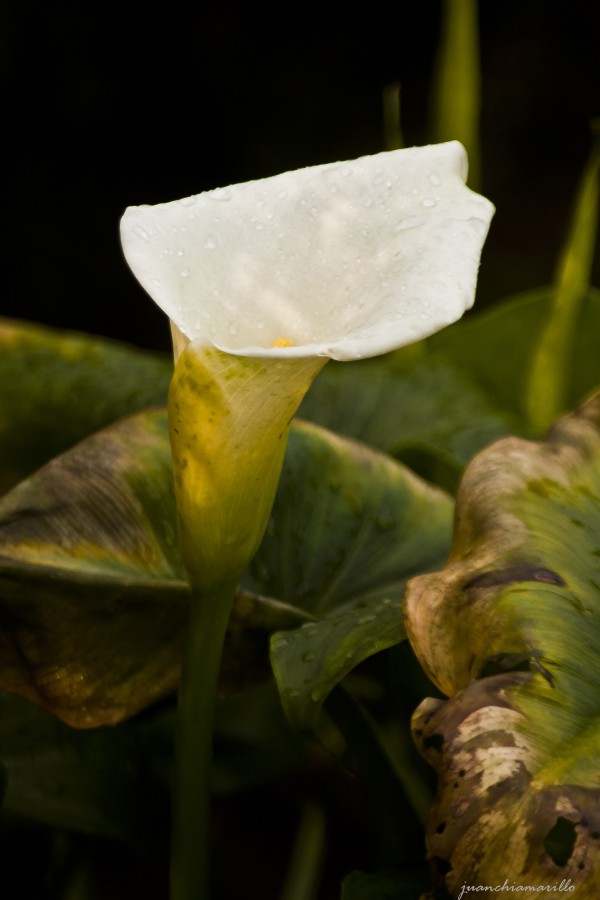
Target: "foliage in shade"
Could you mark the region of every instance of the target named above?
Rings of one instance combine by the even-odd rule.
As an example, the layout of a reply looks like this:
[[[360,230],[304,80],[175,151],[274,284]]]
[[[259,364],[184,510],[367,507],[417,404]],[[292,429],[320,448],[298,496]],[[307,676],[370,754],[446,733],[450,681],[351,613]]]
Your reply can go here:
[[[125,719],[175,688],[178,680],[189,599],[177,543],[170,453],[165,412],[157,409],[117,422],[49,463],[0,500],[0,612],[3,621],[0,686],[28,698],[78,727],[92,727]],[[268,677],[268,633],[294,628],[346,601],[356,601],[338,616],[315,625],[325,638],[313,660],[325,649],[329,663],[323,676],[331,687],[362,659],[403,638],[399,601],[405,576],[439,564],[449,544],[452,505],[449,499],[382,455],[307,424],[297,424],[292,430],[282,483],[269,531],[244,590],[237,592],[220,678],[223,692],[242,689]],[[260,573],[277,570],[278,580],[261,579]],[[421,531],[409,525],[413,517],[426,523]],[[318,474],[329,473],[326,483],[319,482]],[[328,692],[319,682],[320,700]]]
[[[538,334],[545,321],[553,290],[549,287],[517,295],[494,308],[464,320],[418,344],[381,359],[346,365],[330,364],[318,377],[299,410],[302,416],[341,433],[357,438],[405,460],[432,478],[431,460],[440,459],[447,471],[440,483],[455,486],[462,468],[474,454],[500,437],[510,434],[532,436],[535,426],[529,421],[525,387],[529,376],[529,364]],[[595,337],[600,331],[600,291],[589,288],[581,309],[581,325],[574,340],[573,362],[566,399],[573,406],[600,382],[600,358]]]
[[[178,680],[189,598],[177,544],[169,442],[165,411],[152,411],[127,419],[97,434],[58,457],[0,500],[0,608],[3,624],[0,642],[0,683],[3,689],[21,694],[80,728],[115,722],[129,716],[174,689]],[[256,666],[264,678],[267,631],[305,622],[303,613],[246,592],[238,593],[229,633],[230,654],[225,654],[223,689],[247,684]]]
[[[297,423],[265,540],[251,568],[252,587],[313,613],[319,621],[272,637],[272,660],[284,707],[295,727],[304,730],[313,730],[322,703],[334,686],[363,659],[404,639],[401,604],[405,581],[412,574],[437,567],[448,552],[454,503],[444,492],[427,484],[397,462],[357,442],[344,439],[307,423]]]
[[[1,683],[4,689],[19,692],[75,725],[88,727],[117,721],[170,690],[176,682],[182,635],[187,616],[187,587],[181,571],[176,539],[169,446],[164,412],[152,412],[135,417],[97,434],[55,459],[0,500],[0,576],[2,619]]]
[[[141,351],[109,340],[0,319],[0,492],[7,490],[59,453],[64,451],[91,433],[121,417],[149,407],[165,403],[173,364],[168,357]]]
[[[411,582],[406,599],[407,630],[420,661],[436,685],[452,699],[424,701],[414,717],[414,731],[423,752],[439,772],[439,790],[428,828],[428,849],[440,877],[453,893],[464,883],[487,884],[507,879],[521,884],[544,885],[570,877],[583,897],[596,896],[600,886],[599,742],[600,734],[600,685],[597,662],[600,646],[600,396],[598,392],[578,411],[560,421],[541,444],[509,438],[484,451],[468,467],[458,499],[454,544],[446,569],[439,573],[420,576]]]
[[[146,824],[143,818],[151,811],[153,800],[148,795],[147,767],[149,744],[142,741],[131,728],[117,730],[75,731],[45,712],[8,694],[0,694],[0,743],[6,784],[3,799],[3,813],[5,817],[16,816],[23,820],[33,820],[64,829],[142,844],[146,836]]]

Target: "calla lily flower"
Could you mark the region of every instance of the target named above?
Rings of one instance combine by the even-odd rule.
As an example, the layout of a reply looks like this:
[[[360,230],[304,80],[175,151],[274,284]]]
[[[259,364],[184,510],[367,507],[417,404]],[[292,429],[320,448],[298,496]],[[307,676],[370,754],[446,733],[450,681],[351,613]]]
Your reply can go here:
[[[288,425],[310,383],[327,359],[351,360],[378,355],[418,340],[457,320],[473,303],[480,253],[493,211],[491,203],[465,187],[467,160],[461,144],[452,143],[388,152],[347,162],[318,166],[209,192],[174,202],[127,209],[122,221],[122,242],[126,259],[141,284],[172,320],[176,368],[171,390],[170,413],[178,501],[185,555],[205,587],[231,574],[239,575],[256,550],[268,518],[281,467]]]
[[[466,188],[466,153],[458,143],[449,143],[301,170],[160,205],[127,209],[121,224],[125,257],[142,285],[171,319],[176,364],[169,394],[169,414],[181,548],[192,591],[188,637],[180,689],[174,784],[171,900],[196,900],[208,897],[208,867],[211,737],[210,729],[221,651],[232,597],[241,574],[257,550],[267,524],[280,475],[289,425],[308,387],[328,358],[349,360],[381,354],[424,337],[458,319],[473,301],[480,252],[492,213],[492,205]]]

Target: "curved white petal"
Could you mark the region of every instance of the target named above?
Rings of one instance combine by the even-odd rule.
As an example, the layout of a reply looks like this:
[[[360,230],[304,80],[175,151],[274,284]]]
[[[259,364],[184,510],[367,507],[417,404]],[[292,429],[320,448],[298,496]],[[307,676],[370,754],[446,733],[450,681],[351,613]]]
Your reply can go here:
[[[422,338],[457,320],[473,302],[480,253],[494,209],[489,201],[465,188],[466,154],[459,142],[388,152],[352,161],[305,169],[205,193],[175,202],[127,209],[121,225],[124,254],[138,280],[189,340],[202,340],[234,355],[284,357],[324,356],[342,360],[378,355]],[[292,346],[272,346],[280,338]]]

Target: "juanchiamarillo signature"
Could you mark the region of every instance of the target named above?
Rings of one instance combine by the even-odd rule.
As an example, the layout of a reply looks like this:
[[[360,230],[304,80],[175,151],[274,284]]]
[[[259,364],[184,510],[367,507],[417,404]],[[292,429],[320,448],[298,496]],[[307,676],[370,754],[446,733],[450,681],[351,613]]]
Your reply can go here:
[[[507,878],[504,883],[495,885],[483,884],[474,885],[464,883],[461,887],[458,899],[459,900],[468,892],[493,892],[498,893],[505,892],[535,892],[539,893],[550,892],[575,892],[575,886],[571,883],[571,879],[562,880],[558,883],[542,885],[536,885],[518,884],[514,882],[510,885]]]

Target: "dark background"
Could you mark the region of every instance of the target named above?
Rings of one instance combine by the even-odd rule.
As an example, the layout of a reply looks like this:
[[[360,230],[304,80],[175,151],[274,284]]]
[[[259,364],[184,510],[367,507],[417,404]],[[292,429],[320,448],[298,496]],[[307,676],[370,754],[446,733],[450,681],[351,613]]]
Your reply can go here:
[[[168,348],[168,331],[164,318],[136,284],[121,256],[117,225],[125,206],[170,200],[206,189],[305,166],[382,150],[381,90],[392,81],[402,82],[404,136],[408,144],[426,143],[428,94],[442,5],[434,0],[400,0],[393,4],[363,4],[359,17],[344,5],[279,5],[274,12],[251,4],[161,3],[157,10],[126,3],[120,7],[48,4],[36,8],[13,1],[1,7],[2,106],[4,113],[6,251],[4,261],[10,275],[0,314],[118,337],[145,347]],[[499,207],[482,261],[478,307],[551,279],[577,180],[590,146],[589,121],[599,110],[600,3],[595,0],[482,0],[480,12],[483,83],[482,123],[484,191]]]

